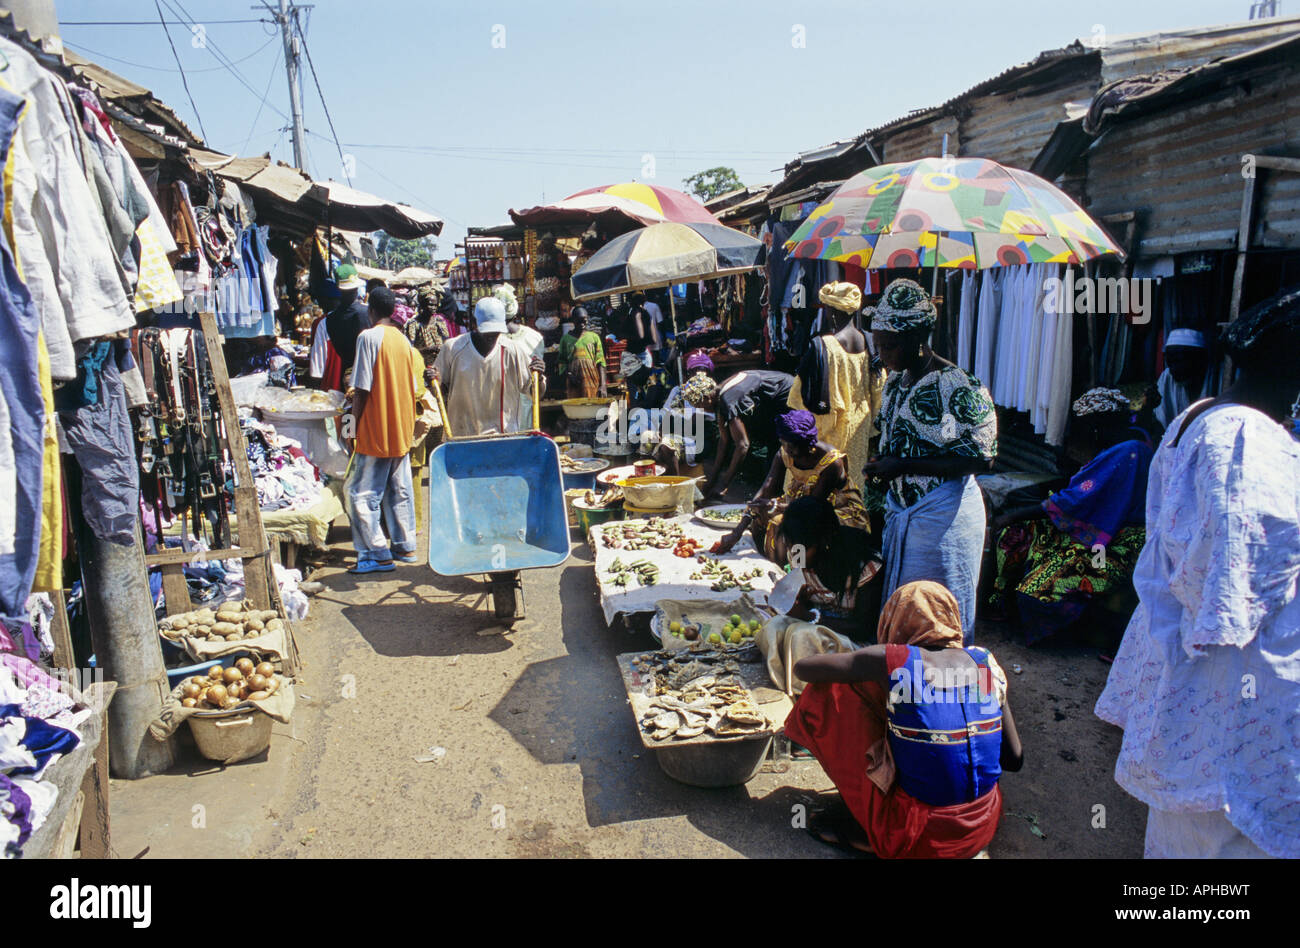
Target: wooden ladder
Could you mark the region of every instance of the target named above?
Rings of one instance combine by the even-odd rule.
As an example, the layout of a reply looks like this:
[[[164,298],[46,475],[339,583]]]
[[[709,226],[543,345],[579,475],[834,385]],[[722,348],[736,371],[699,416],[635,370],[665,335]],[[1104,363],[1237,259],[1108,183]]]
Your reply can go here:
[[[275,577],[269,542],[263,525],[253,477],[249,468],[246,443],[240,426],[214,314],[206,311],[199,316],[226,436],[226,443],[235,467],[235,486],[233,490],[236,517],[237,545],[231,548],[196,552],[168,549],[144,556],[147,565],[160,567],[167,614],[173,615],[193,610],[183,569],[187,564],[216,560],[239,559],[243,561],[246,598],[259,610],[275,609],[284,619],[286,654],[282,656],[285,674],[292,676],[297,673],[299,660],[292,624],[285,613]]]

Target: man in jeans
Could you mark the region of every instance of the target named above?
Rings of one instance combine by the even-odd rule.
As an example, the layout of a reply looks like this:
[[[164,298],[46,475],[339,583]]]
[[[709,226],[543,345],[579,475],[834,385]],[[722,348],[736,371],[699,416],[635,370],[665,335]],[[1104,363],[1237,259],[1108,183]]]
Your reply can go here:
[[[417,532],[410,458],[417,402],[423,383],[424,361],[392,319],[396,301],[391,290],[379,286],[369,296],[369,316],[372,326],[358,335],[352,381],[354,392],[352,410],[355,440],[346,483],[347,505],[358,562],[351,572],[359,574],[394,570],[394,559],[404,563],[416,563]],[[381,525],[381,512],[391,538],[391,550]]]

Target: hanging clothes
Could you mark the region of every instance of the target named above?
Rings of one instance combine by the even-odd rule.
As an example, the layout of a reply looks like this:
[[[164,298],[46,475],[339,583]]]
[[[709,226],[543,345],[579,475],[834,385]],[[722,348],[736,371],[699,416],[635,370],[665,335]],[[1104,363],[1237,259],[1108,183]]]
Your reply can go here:
[[[0,37],[0,53],[8,65],[0,74],[0,86],[26,100],[30,110],[18,128],[22,148],[14,147],[13,189],[15,246],[13,250],[27,288],[41,318],[55,378],[66,380],[75,376],[74,342],[131,329],[135,321],[104,220],[98,209],[77,150],[78,141],[73,131],[74,113],[65,87],[23,48]]]
[[[33,578],[33,589],[44,593],[63,589],[63,508],[61,486],[61,463],[53,402],[53,390],[48,351],[42,334],[38,338],[38,374],[44,411],[42,420],[43,442],[41,489],[42,501],[41,529],[36,569]]]
[[[45,406],[40,378],[40,349],[41,315],[18,272],[8,240],[8,226],[0,243],[0,340],[0,393],[8,419],[0,434],[6,445],[0,456],[6,461],[0,467],[0,484],[5,490],[0,502],[6,513],[0,519],[5,531],[0,537],[0,616],[13,617],[24,615],[39,557],[43,503]],[[12,180],[12,143],[18,139],[20,122],[28,107],[22,96],[0,88],[0,151],[5,161],[5,184]],[[5,201],[5,221],[12,220],[9,203]],[[12,477],[5,470],[12,459]],[[12,523],[12,540],[6,533]],[[7,186],[0,194],[8,198]]]
[[[993,365],[997,346],[997,333],[1001,310],[1001,303],[1005,270],[1000,268],[982,271],[979,299],[977,310],[976,339],[973,373],[991,393],[994,381]]]
[[[98,343],[109,348],[108,355],[96,369],[88,367],[87,372],[97,374],[98,402],[59,414],[65,438],[82,471],[82,511],[85,521],[98,538],[125,545],[133,542],[137,534],[139,486],[139,470],[135,452],[135,441],[119,365],[126,347],[120,341]]]
[[[1064,443],[1066,427],[1070,412],[1073,369],[1073,318],[1061,314],[1057,320],[1049,403],[1044,436],[1049,445],[1059,446]]]
[[[960,296],[957,331],[957,353],[956,362],[964,371],[974,372],[975,330],[976,309],[978,302],[978,283],[976,270],[964,270],[961,275]]]

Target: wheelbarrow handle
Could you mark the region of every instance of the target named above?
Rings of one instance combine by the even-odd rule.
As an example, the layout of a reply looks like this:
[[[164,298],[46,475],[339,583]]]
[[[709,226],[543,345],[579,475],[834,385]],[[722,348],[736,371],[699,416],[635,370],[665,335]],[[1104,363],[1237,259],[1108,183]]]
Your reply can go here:
[[[540,430],[540,379],[541,375],[538,371],[531,372],[532,394],[532,430]]]
[[[438,407],[443,421],[444,440],[449,441],[456,440],[452,430],[444,398],[440,379],[435,379],[433,388]],[[540,373],[534,371],[531,375],[532,387],[532,431],[540,431]],[[499,437],[516,435],[523,432],[504,432],[489,435],[467,436],[476,438]]]
[[[443,434],[445,440],[453,440],[453,435],[447,410],[442,390],[441,380],[435,377],[433,387],[436,400],[443,423]]]

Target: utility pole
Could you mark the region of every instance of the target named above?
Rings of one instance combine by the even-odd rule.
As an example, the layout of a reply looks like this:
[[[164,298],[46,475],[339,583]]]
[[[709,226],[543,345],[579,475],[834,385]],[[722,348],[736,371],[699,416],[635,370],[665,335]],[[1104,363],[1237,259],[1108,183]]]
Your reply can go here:
[[[275,18],[281,29],[288,82],[291,113],[291,134],[295,166],[304,172],[308,170],[306,166],[301,86],[299,63],[299,44],[297,36],[297,14],[302,7],[292,4],[291,0],[279,0],[279,11]]]

